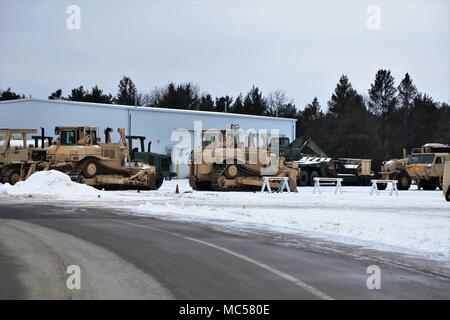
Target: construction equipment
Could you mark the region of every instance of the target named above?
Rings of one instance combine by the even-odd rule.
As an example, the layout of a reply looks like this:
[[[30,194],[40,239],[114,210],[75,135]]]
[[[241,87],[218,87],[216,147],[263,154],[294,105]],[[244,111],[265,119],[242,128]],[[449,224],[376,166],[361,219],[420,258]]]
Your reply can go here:
[[[13,185],[18,182],[24,180],[36,170],[42,170],[46,167],[44,162],[46,152],[44,147],[45,137],[44,135],[33,137],[35,140],[35,146],[28,139],[30,134],[34,134],[38,131],[34,129],[8,128],[0,129],[0,182]],[[42,148],[38,148],[38,143],[39,139],[42,139]]]
[[[443,194],[446,200],[449,201],[450,201],[450,161],[447,161],[445,164],[444,170],[443,181]]]
[[[170,179],[176,176],[177,173],[171,172],[171,158],[169,155],[165,155],[151,152],[151,141],[149,141],[147,147],[147,152],[145,149],[145,136],[127,136],[128,141],[129,145],[131,162],[138,162],[150,165],[155,166],[156,172],[156,181],[157,187],[161,186],[164,179]],[[139,141],[140,149],[137,147],[133,149],[133,143],[134,139]]]
[[[248,139],[248,146],[245,146],[242,137],[242,132],[237,128],[227,130],[212,130],[202,131],[202,146],[194,149],[192,153],[192,157],[190,165],[190,182],[192,187],[197,190],[213,190],[220,191],[243,190],[257,190],[262,188],[264,176],[279,176],[289,177],[289,186],[292,191],[296,191],[296,182],[298,175],[298,165],[294,162],[285,162],[284,158],[271,153],[270,149],[262,147],[256,147],[256,134],[249,134]],[[270,188],[277,188],[278,182],[274,180],[270,182]]]
[[[57,137],[55,144],[49,147],[47,151],[47,159],[51,169],[55,169],[63,172],[69,175],[73,181],[90,185],[97,188],[120,189],[128,189],[132,188],[139,189],[154,189],[157,187],[156,182],[156,171],[154,166],[129,161],[129,151],[124,129],[118,128],[120,139],[119,143],[111,143],[111,136],[112,128],[105,128],[105,143],[100,143],[97,128],[88,126],[64,127],[60,126],[55,128],[55,134]]]
[[[329,158],[315,142],[309,137],[304,136],[295,139],[291,144],[288,137],[279,137],[279,153],[288,161],[296,161],[300,169],[297,184],[300,186],[314,186],[314,178],[319,177],[336,177],[336,168],[333,159]],[[274,143],[273,139],[271,144]]]
[[[419,148],[414,148],[406,164],[406,172],[416,183],[419,189],[423,188],[425,190],[434,190],[438,187],[441,191],[443,188],[443,183],[444,163],[450,160],[450,146],[445,144],[435,143],[428,143]]]
[[[315,142],[311,137],[303,136],[297,138],[290,143],[288,137],[279,137],[279,145],[280,155],[283,155],[287,161],[293,161],[297,162],[300,169],[298,181],[298,185],[303,186],[314,186],[314,179],[317,177],[332,178],[342,178],[345,185],[369,185],[370,181],[373,177],[371,169],[371,160],[367,159],[340,158],[336,159],[329,157]]]

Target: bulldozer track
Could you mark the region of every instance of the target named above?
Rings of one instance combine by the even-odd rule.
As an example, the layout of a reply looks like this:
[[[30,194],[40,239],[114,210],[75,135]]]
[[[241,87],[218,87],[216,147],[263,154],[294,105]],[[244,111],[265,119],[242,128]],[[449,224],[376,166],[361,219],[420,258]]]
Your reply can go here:
[[[130,177],[130,173],[128,170],[122,169],[115,169],[100,163],[97,159],[93,158],[87,158],[79,162],[76,166],[68,175],[71,177],[72,181],[78,181],[78,180],[82,174],[86,166],[89,162],[94,162],[97,168],[97,172],[96,175],[118,175],[126,177]]]

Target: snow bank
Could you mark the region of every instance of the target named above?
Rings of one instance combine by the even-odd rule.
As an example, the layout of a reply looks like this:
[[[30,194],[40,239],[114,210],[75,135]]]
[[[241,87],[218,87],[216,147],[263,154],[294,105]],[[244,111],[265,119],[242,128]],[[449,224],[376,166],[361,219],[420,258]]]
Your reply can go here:
[[[189,183],[189,179],[174,179],[170,180],[164,180],[162,185],[161,186],[158,190],[158,192],[163,193],[175,193],[176,191],[176,187],[178,184],[179,192],[182,193],[188,193],[193,192],[193,190]]]
[[[54,170],[49,171],[43,171],[37,172],[32,175],[25,181],[19,182],[13,186],[8,184],[0,185],[0,194],[5,195],[42,195],[69,198],[84,196],[96,197],[105,193],[90,186],[73,182],[67,174]]]

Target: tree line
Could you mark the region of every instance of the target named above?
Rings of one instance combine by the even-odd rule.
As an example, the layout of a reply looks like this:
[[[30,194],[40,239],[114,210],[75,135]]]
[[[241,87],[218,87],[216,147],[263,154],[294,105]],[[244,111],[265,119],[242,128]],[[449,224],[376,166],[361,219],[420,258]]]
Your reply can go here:
[[[258,87],[254,86],[244,95],[242,93],[235,97],[227,95],[215,97],[206,92],[201,92],[197,85],[190,83],[171,83],[162,87],[157,87],[148,94],[139,93],[133,81],[125,76],[121,79],[115,96],[105,92],[96,85],[89,90],[81,86],[73,89],[66,97],[60,88],[50,94],[49,99],[114,104],[194,110],[293,118],[297,119],[297,135],[311,136],[324,150],[331,157],[352,157],[373,159],[374,170],[378,170],[383,160],[402,157],[404,148],[408,151],[427,142],[450,143],[450,104],[437,102],[429,95],[418,90],[408,72],[397,85],[390,71],[382,69],[376,73],[373,83],[364,95],[356,91],[345,74],[340,77],[325,111],[316,96],[302,109],[298,109],[291,98],[287,97],[283,91],[279,90],[264,95]],[[0,100],[20,99],[25,97],[8,89],[1,92]]]

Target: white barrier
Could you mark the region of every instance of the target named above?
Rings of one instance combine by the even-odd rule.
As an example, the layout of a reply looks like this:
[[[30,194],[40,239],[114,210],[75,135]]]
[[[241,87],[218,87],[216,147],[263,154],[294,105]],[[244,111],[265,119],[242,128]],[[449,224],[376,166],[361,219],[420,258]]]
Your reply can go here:
[[[341,178],[333,178],[319,177],[315,177],[314,180],[315,181],[314,185],[313,194],[315,194],[316,190],[321,194],[320,186],[320,182],[336,182],[335,195],[339,191],[341,195],[342,193],[342,183],[343,179]]]
[[[398,181],[396,180],[388,180],[378,179],[374,179],[370,181],[372,183],[370,195],[373,195],[374,190],[378,196],[379,195],[378,184],[379,183],[385,183],[389,185],[390,183],[391,187],[389,195],[389,196],[393,196],[392,195],[395,190],[396,196],[398,196],[398,192],[397,185]]]
[[[261,192],[265,192],[266,188],[269,193],[273,193],[272,192],[270,185],[270,181],[280,181],[281,185],[279,186],[278,191],[282,193],[286,188],[287,192],[291,192],[289,185],[289,177],[280,177],[264,176],[263,179],[263,183],[262,187]]]

